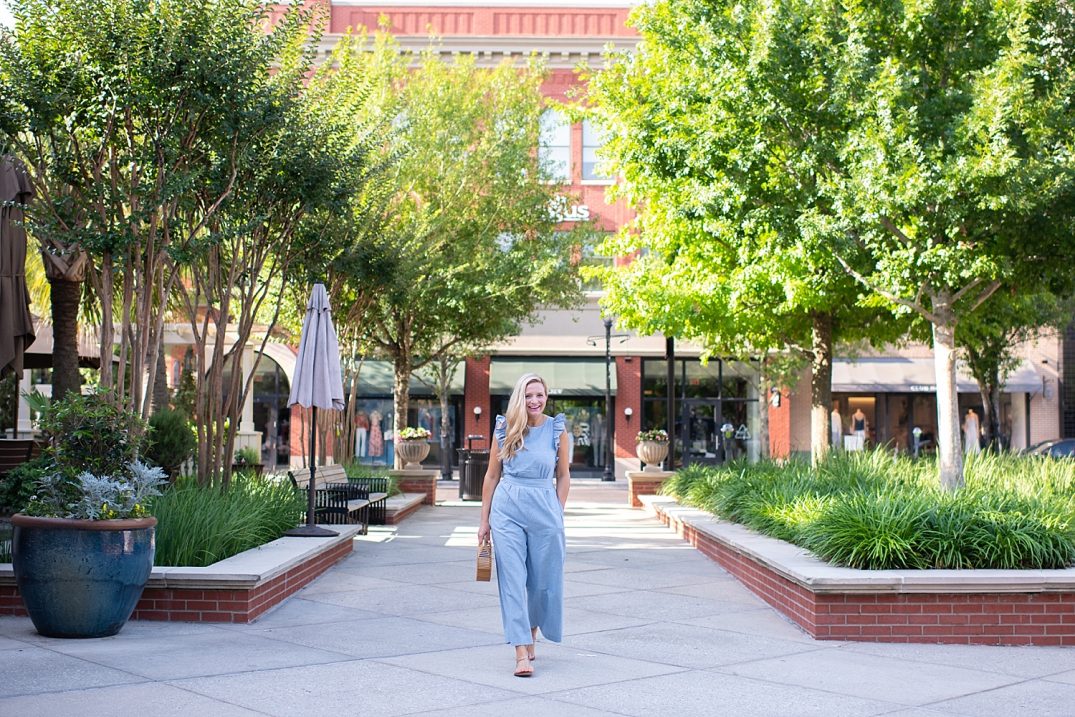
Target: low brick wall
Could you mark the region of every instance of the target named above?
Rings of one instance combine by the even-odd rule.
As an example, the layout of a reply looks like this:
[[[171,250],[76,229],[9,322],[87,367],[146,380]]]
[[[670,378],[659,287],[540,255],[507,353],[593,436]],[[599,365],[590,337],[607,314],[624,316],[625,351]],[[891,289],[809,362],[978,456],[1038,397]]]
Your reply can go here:
[[[899,575],[914,571],[856,571],[833,568],[813,559],[820,567],[816,580],[804,574],[801,562],[794,569],[800,579],[792,579],[783,566],[767,562],[755,549],[747,550],[656,503],[657,516],[708,557],[720,564],[763,600],[803,628],[813,638],[827,640],[1004,645],[1075,646],[1075,570],[1042,571],[921,571],[901,582]],[[930,582],[929,573],[944,573]],[[848,573],[860,573],[858,581]],[[781,542],[759,536],[764,541]]]
[[[230,575],[218,567],[223,563],[203,569],[156,569],[134,611],[131,619],[170,621],[248,623],[285,600],[352,552],[353,540],[347,535],[345,539],[328,543],[323,550],[316,551],[279,571],[270,571],[264,578]],[[0,572],[0,615],[27,616],[9,565]],[[210,571],[218,568],[220,577],[209,575],[200,578],[197,570]],[[174,577],[161,570],[183,571]],[[301,542],[310,538],[293,538]]]
[[[405,493],[420,493],[425,495],[423,505],[435,505],[437,484],[439,471],[417,469],[413,470],[402,469],[389,471],[389,473],[398,479],[400,490]]]
[[[657,495],[666,479],[674,474],[672,472],[649,470],[625,472],[628,483],[628,501],[631,507],[639,508],[643,506],[639,496],[646,495]]]
[[[421,500],[400,500],[395,506],[390,498],[387,510],[386,524],[391,525],[397,525],[412,515],[425,505],[424,498]]]

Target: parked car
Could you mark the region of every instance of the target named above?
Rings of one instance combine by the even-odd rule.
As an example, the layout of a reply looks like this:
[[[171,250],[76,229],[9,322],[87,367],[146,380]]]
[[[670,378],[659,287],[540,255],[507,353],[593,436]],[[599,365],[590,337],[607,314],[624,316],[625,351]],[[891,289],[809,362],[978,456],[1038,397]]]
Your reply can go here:
[[[1027,449],[1023,454],[1032,455],[1046,456],[1056,458],[1075,458],[1075,438],[1065,438],[1045,441],[1037,444]]]

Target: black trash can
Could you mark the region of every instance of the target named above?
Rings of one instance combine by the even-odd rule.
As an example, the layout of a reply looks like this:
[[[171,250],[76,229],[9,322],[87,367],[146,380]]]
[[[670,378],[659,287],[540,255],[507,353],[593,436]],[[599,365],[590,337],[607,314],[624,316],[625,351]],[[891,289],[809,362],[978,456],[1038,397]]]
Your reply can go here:
[[[485,474],[488,468],[489,460],[489,450],[460,449],[460,477],[459,496],[460,500],[481,500]]]

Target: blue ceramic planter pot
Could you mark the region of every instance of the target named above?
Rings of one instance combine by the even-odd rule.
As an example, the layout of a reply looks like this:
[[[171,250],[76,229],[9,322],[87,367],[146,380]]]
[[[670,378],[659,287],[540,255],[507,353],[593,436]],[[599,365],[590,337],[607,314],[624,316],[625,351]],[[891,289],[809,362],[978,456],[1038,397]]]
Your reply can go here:
[[[133,612],[151,573],[155,548],[155,518],[97,521],[31,517],[17,514],[13,518],[13,567],[20,594],[37,631],[44,636],[85,638],[110,636],[118,632]]]

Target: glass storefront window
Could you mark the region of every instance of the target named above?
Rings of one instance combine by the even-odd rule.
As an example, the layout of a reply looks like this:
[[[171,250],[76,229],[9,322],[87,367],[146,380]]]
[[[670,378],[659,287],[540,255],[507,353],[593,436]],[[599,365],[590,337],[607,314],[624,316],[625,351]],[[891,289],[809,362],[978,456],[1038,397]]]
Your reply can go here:
[[[606,419],[604,397],[573,397],[551,396],[545,412],[550,415],[564,412],[566,420],[566,430],[572,438],[571,461],[572,475],[585,477],[588,473],[596,476],[602,472],[608,459],[608,424]],[[503,415],[507,408],[508,396],[493,396],[494,406],[497,414]]]
[[[753,378],[756,370],[747,362],[725,362],[715,359],[704,365],[696,359],[677,359],[675,363],[676,385],[674,440],[672,448],[673,461],[681,457],[688,462],[697,461],[717,463],[738,458],[757,460],[760,454],[759,428],[761,408]],[[643,362],[643,400],[641,429],[665,428],[667,424],[667,361],[660,359],[648,359]]]

